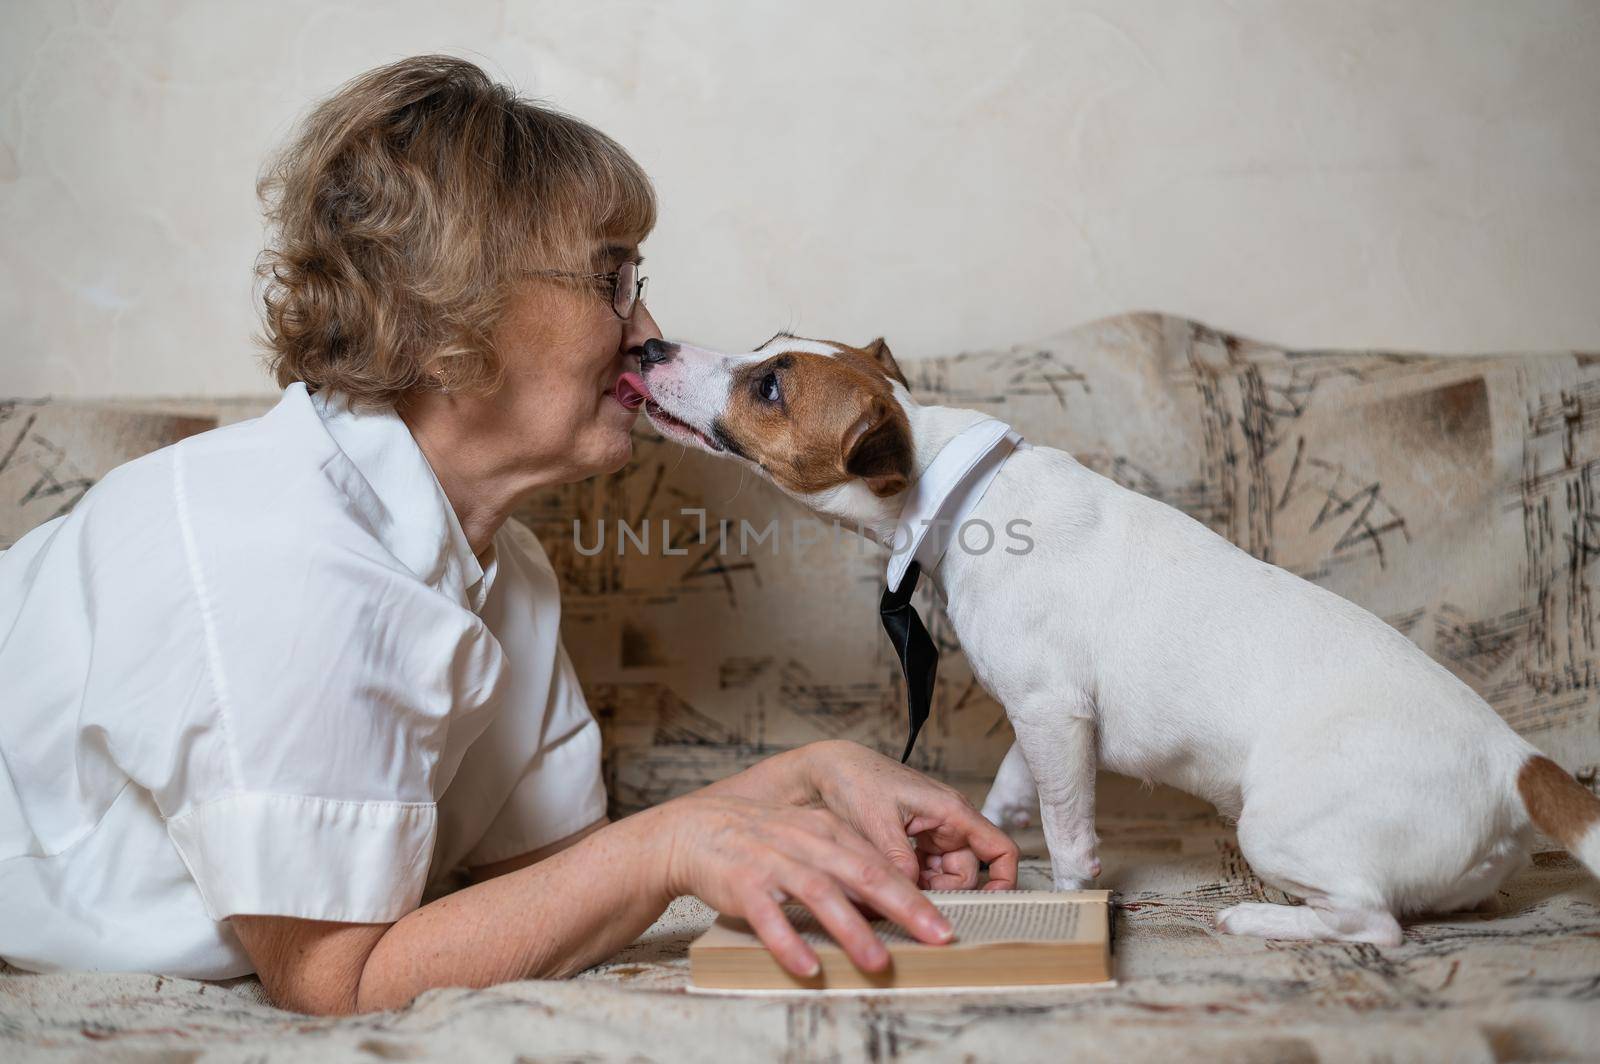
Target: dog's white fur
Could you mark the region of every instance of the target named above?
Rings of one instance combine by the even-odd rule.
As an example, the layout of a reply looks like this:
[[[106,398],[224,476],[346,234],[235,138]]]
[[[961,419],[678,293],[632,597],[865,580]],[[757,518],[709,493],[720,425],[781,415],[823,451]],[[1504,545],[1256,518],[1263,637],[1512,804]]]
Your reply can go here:
[[[998,823],[1017,824],[1038,803],[1058,888],[1074,889],[1099,875],[1093,804],[1096,766],[1197,794],[1237,821],[1240,849],[1262,880],[1306,901],[1303,907],[1243,903],[1218,914],[1220,931],[1268,937],[1399,943],[1399,916],[1479,906],[1525,861],[1534,830],[1516,786],[1519,769],[1536,753],[1472,690],[1378,617],[1336,595],[1247,554],[1178,510],[1125,489],[1056,449],[1029,445],[1012,454],[971,516],[999,531],[1015,518],[1029,521],[1032,552],[971,554],[953,545],[931,576],[976,676],[1005,708],[1017,735],[983,810]],[[686,347],[648,379],[652,393],[672,414],[707,429],[728,401],[730,368],[783,348],[778,344],[736,357]],[[876,498],[857,480],[827,492],[795,496],[819,512],[853,523],[882,543],[892,538],[901,500]],[[897,382],[893,393],[910,420],[918,475],[944,444],[983,414],[917,404]],[[1593,870],[1600,862],[1600,826],[1574,848]]]

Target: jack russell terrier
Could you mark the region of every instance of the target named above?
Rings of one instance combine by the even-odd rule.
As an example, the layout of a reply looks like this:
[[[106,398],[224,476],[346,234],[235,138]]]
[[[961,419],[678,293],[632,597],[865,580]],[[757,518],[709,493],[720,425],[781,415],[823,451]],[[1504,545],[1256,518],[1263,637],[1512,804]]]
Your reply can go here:
[[[667,438],[742,461],[796,500],[897,550],[890,563],[891,594],[914,563],[933,580],[976,677],[1004,707],[1016,734],[983,810],[992,820],[1014,824],[1037,800],[1058,889],[1075,889],[1100,874],[1093,810],[1097,766],[1194,793],[1236,820],[1241,851],[1262,880],[1305,901],[1305,905],[1239,904],[1217,914],[1220,932],[1277,939],[1324,939],[1397,945],[1402,917],[1479,907],[1525,862],[1536,826],[1600,875],[1600,800],[1516,734],[1476,693],[1374,614],[1238,548],[1187,515],[1091,472],[1063,451],[1024,443],[1004,425],[978,412],[918,404],[882,340],[861,348],[779,335],[752,352],[730,355],[652,339],[641,351],[641,374],[626,373],[616,386],[618,400],[645,413]],[[968,522],[999,529],[1025,519],[1031,551],[947,549]]]

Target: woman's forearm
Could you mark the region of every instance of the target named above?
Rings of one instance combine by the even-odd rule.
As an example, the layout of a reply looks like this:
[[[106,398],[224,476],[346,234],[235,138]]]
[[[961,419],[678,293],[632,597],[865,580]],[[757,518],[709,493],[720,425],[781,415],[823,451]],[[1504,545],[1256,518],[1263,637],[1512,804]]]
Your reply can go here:
[[[480,987],[514,979],[569,976],[611,955],[644,932],[671,900],[663,843],[672,809],[662,806],[611,824],[546,860],[469,887],[417,909],[391,926],[372,950],[363,967],[357,994],[358,1011],[401,1007],[425,990],[438,987]]]
[[[233,922],[273,1000],[287,1008],[319,1013],[342,1013],[401,1007],[425,990],[448,986],[478,987],[521,978],[568,976],[608,957],[644,931],[683,886],[670,880],[672,827],[686,814],[682,803],[669,803],[596,830],[570,846],[523,867],[491,868],[483,881],[415,910],[392,925],[354,925],[271,917],[238,916]],[[702,795],[787,805],[808,805],[816,798],[804,749],[775,756],[703,790]]]
[[[950,931],[915,887],[917,859],[907,841],[906,807],[917,814],[912,827],[952,853],[969,846],[983,859],[1009,884],[1015,881],[1015,847],[948,788],[934,784],[851,743],[820,743],[779,754],[696,793],[612,823],[537,864],[507,872],[424,906],[382,931],[374,946],[355,952],[360,973],[352,1002],[348,973],[333,1006],[318,1005],[313,1011],[367,1011],[404,1006],[424,990],[440,987],[479,987],[522,978],[570,976],[614,954],[645,931],[677,893],[697,893],[715,908],[748,918],[787,969],[802,974],[816,959],[784,920],[773,895],[805,898],[864,971],[888,957],[847,896],[862,898],[928,943],[946,940]],[[878,845],[878,857],[864,860],[858,847],[862,836]],[[883,874],[899,868],[906,878]]]

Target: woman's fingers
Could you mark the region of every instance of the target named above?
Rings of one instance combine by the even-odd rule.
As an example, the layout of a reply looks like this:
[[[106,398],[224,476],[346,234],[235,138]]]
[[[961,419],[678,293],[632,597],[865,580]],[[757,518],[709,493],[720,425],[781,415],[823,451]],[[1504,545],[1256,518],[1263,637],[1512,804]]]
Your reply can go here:
[[[918,857],[902,824],[889,814],[892,803],[886,802],[876,816],[866,819],[865,823],[851,824],[831,813],[819,814],[832,824],[823,833],[838,840],[852,839],[866,844],[871,851],[881,856],[910,883],[918,881],[919,865]]]
[[[853,897],[903,928],[919,941],[931,944],[942,944],[950,940],[952,932],[947,920],[913,882],[904,878],[880,855],[861,839],[861,848],[848,844],[820,839],[808,846],[803,856],[813,867],[830,869],[843,887]]]
[[[889,952],[856,905],[867,907],[904,928],[914,939],[935,945],[950,941],[954,932],[946,919],[916,886],[880,849],[833,813],[721,799],[703,813],[723,829],[713,835],[719,845],[701,848],[702,861],[685,878],[685,886],[716,904],[722,898],[745,919],[784,969],[802,979],[815,976],[819,957],[790,923],[780,904],[786,897],[803,904],[854,965],[866,972],[882,971],[890,962]],[[940,857],[951,883],[975,874],[976,860],[971,854]],[[921,867],[907,840],[899,835],[914,871]]]
[[[785,969],[798,978],[812,978],[820,972],[820,962],[814,950],[802,939],[789,922],[780,905],[769,895],[758,890],[749,893],[745,900],[743,916],[757,936]]]
[[[988,865],[988,880],[982,890],[1008,890],[1016,888],[1018,876],[1019,850],[1011,839],[997,829],[993,829],[993,834],[999,838],[969,839],[970,849]]]
[[[911,834],[920,837],[926,835],[933,847],[945,853],[966,847],[989,866],[989,880],[984,890],[1012,889],[1016,886],[1019,854],[1016,844],[1004,833],[963,800],[955,799],[944,804],[935,811],[918,814],[907,827]]]
[[[922,880],[924,889],[937,890],[970,890],[976,887],[979,873],[979,860],[970,848],[963,847],[938,854],[930,854],[924,863]]]
[[[857,745],[841,742],[830,746],[825,757],[813,759],[812,767],[822,799],[871,841],[910,882],[927,882],[928,871],[906,845],[906,837],[928,833],[932,843],[922,849],[937,852],[966,848],[991,867],[987,889],[1015,888],[1019,855],[1014,843],[955,790]]]
[[[841,820],[834,818],[827,838],[847,848],[868,865],[886,862],[893,871],[903,876],[907,883],[916,883],[919,862],[911,840],[898,828],[883,825],[870,837],[864,837]]]
[[[914,882],[918,879],[919,863],[903,825],[894,819],[885,817],[874,820],[863,826],[867,838],[889,863],[909,881]]]
[[[817,869],[796,863],[784,879],[784,888],[792,898],[804,904],[857,968],[870,972],[882,971],[889,963],[888,951],[833,877]]]

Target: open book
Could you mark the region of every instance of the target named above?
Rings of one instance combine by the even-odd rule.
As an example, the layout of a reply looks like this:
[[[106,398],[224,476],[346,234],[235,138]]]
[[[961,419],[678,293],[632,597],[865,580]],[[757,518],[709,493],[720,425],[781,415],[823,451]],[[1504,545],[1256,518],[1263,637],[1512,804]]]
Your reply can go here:
[[[791,923],[817,954],[823,968],[818,976],[802,980],[785,971],[744,922],[723,916],[690,946],[691,980],[694,987],[724,989],[802,989],[1029,986],[1105,982],[1111,980],[1109,891],[1058,892],[1034,891],[983,892],[977,891],[928,892],[928,897],[952,924],[956,937],[942,947],[922,944],[885,919],[871,925],[890,951],[891,963],[886,972],[870,974],[857,969],[811,914],[803,906],[785,906]]]

